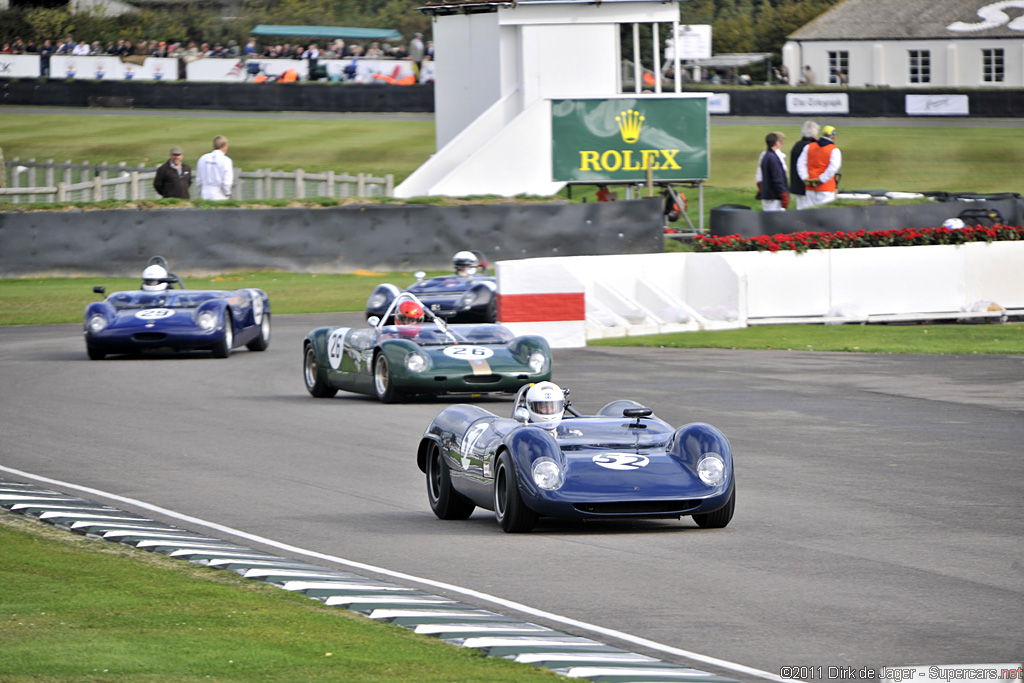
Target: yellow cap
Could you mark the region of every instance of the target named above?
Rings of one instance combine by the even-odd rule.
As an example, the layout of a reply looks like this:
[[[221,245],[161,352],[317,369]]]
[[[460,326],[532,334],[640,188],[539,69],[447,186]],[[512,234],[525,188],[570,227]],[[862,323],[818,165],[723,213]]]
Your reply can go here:
[[[821,136],[826,137],[834,137],[836,133],[836,130],[834,126],[828,125],[821,128]]]

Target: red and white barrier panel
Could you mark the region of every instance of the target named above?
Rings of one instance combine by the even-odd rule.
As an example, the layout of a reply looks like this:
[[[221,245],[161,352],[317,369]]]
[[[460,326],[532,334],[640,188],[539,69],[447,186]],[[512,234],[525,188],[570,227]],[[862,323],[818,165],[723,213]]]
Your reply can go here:
[[[552,259],[538,258],[498,262],[496,268],[498,287],[498,320],[517,335],[534,334],[544,336],[553,348],[582,347],[586,345],[585,295],[583,283]]]

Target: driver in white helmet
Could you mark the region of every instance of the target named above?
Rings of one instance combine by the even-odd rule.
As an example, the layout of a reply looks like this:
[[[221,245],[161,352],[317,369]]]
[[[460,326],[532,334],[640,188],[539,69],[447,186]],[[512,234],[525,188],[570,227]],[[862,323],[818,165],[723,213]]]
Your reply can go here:
[[[143,272],[142,277],[142,290],[149,292],[161,292],[167,290],[168,286],[166,279],[168,275],[167,271],[164,267],[154,264],[146,267]]]
[[[455,254],[453,258],[453,264],[455,275],[459,277],[467,277],[475,274],[480,266],[480,262],[477,256],[470,251],[463,250]]]
[[[529,414],[529,420],[531,424],[547,430],[555,430],[564,415],[565,399],[563,390],[557,385],[550,381],[546,381],[535,384],[528,389],[525,398],[525,405]]]

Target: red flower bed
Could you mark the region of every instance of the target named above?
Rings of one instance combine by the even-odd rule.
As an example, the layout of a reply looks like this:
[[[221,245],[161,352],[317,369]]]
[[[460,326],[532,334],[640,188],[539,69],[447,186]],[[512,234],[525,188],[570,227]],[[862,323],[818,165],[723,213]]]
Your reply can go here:
[[[952,245],[983,241],[988,242],[1014,240],[1024,240],[1024,226],[1012,226],[998,224],[991,226],[978,226],[953,229],[943,227],[924,229],[905,229],[871,232],[863,230],[852,232],[799,232],[795,233],[757,236],[752,238],[743,238],[738,235],[720,236],[697,235],[694,239],[693,245],[696,252],[748,251],[772,251],[789,250],[802,253],[810,249],[829,249],[892,246]]]

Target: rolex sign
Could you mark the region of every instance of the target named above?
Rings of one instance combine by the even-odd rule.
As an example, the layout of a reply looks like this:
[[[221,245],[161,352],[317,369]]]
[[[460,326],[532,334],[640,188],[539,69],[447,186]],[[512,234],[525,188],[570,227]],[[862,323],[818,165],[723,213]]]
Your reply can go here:
[[[707,97],[663,98],[652,96],[633,98],[552,100],[553,181],[592,183],[646,181],[649,173],[654,182],[707,179],[709,175],[709,135]]]

